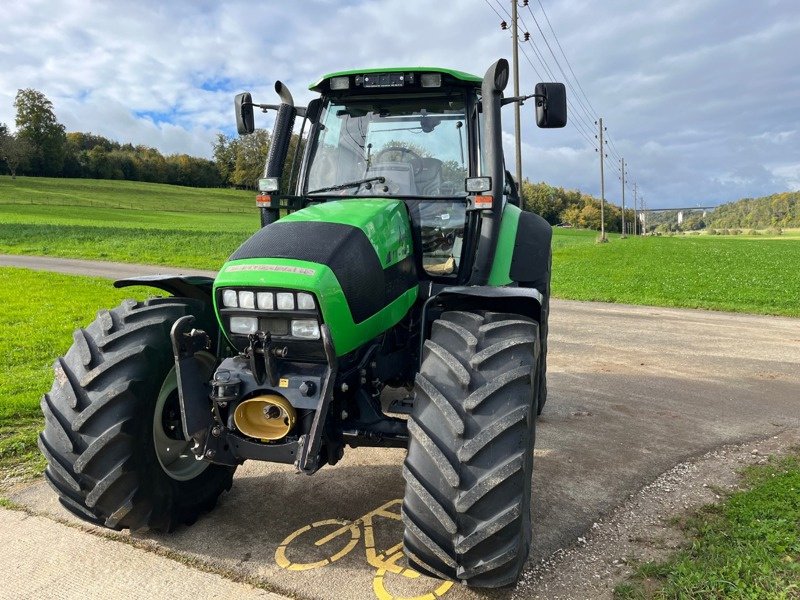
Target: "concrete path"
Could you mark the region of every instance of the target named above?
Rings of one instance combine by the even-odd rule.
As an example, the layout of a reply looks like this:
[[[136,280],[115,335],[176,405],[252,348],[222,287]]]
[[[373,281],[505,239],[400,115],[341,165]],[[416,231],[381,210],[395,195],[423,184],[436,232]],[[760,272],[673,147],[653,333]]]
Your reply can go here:
[[[0,267],[5,266],[21,267],[41,271],[47,271],[79,275],[101,277],[116,279],[144,275],[174,274],[215,276],[217,272],[192,269],[171,267],[74,259],[20,255],[10,255],[0,254]]]
[[[533,562],[574,543],[596,520],[677,463],[724,444],[760,438],[800,426],[800,319],[597,303],[554,301],[552,308],[549,367],[549,402],[538,424],[533,490]],[[233,488],[213,513],[169,536],[149,535],[140,536],[192,560],[261,580],[272,589],[297,598],[358,599],[413,597],[431,593],[449,599],[510,597],[512,590],[478,592],[424,578],[403,570],[398,545],[403,537],[398,505],[403,493],[402,465],[403,449],[349,449],[338,466],[324,469],[310,478],[283,466],[251,462],[238,469]],[[37,511],[68,518],[45,483],[38,483],[13,495],[12,499]],[[531,597],[536,591],[525,579],[514,596]]]
[[[151,552],[143,551],[126,544],[108,540],[56,522],[50,519],[0,508],[0,529],[3,533],[0,548],[0,561],[3,571],[0,599],[36,598],[42,600],[48,599],[105,600],[117,598],[129,600],[151,600],[159,598],[216,598],[228,600],[250,599],[279,600],[284,597],[240,583],[236,583],[217,574],[204,572]]]

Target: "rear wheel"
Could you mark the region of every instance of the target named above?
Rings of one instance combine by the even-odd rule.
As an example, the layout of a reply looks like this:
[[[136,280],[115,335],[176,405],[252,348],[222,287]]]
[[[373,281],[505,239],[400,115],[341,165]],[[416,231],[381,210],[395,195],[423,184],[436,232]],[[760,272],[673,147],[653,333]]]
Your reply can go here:
[[[128,300],[115,310],[99,312],[97,319],[85,329],[75,330],[73,347],[55,363],[55,380],[49,393],[41,400],[46,425],[39,437],[39,447],[49,462],[44,475],[65,507],[82,518],[115,529],[170,531],[180,524],[193,522],[201,513],[214,507],[220,494],[231,487],[234,469],[195,460],[182,433],[173,355],[169,333],[176,320],[190,313],[196,317],[196,326],[211,333],[217,330],[210,309],[199,301],[183,298],[158,298],[139,303]],[[214,356],[203,355],[209,378],[213,372]]]
[[[444,313],[433,325],[431,337],[425,344],[421,369],[415,381],[415,402],[409,422],[410,444],[404,467],[406,490],[403,504],[404,548],[411,565],[424,573],[481,587],[498,587],[515,582],[528,555],[531,536],[530,504],[535,428],[535,395],[539,358],[539,324],[519,315],[453,311]]]

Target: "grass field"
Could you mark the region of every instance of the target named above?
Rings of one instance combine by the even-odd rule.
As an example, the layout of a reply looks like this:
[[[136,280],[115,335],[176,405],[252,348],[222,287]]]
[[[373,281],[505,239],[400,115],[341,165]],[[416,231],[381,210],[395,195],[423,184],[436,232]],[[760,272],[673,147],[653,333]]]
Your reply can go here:
[[[41,427],[41,413],[39,407],[40,396],[49,389],[53,376],[52,364],[58,356],[64,354],[72,342],[72,330],[90,323],[99,309],[114,307],[124,298],[145,297],[149,292],[141,288],[114,289],[108,280],[29,271],[24,269],[0,268],[0,350],[0,399],[0,482],[8,474],[23,475],[41,470],[44,462],[36,447],[36,436]]]
[[[608,244],[594,244],[594,232],[571,232],[567,237],[556,229],[553,264],[553,287],[555,295],[566,298],[651,305],[712,309],[793,316],[800,316],[800,240],[733,236],[647,237],[612,238]],[[578,243],[582,233],[585,243]]]
[[[13,185],[9,177],[0,177],[0,253],[43,255],[217,269],[237,246],[260,226],[251,193],[223,190],[207,190],[131,182],[21,178]],[[608,244],[595,244],[596,231],[554,229],[553,294],[562,298],[800,316],[800,232],[787,232],[782,236],[720,236],[630,237],[624,240],[612,234]],[[195,207],[197,212],[161,211],[153,209],[169,197],[170,205]],[[31,205],[10,203],[22,198],[52,198],[52,205]],[[121,195],[129,198],[136,209],[110,208]],[[216,207],[241,207],[243,212],[210,212]]]
[[[744,474],[745,490],[734,493],[721,505],[707,506],[680,523],[689,540],[688,548],[679,552],[664,562],[651,562],[641,565],[631,579],[618,585],[615,591],[615,600],[686,598],[788,599],[800,597],[800,470],[800,450],[768,465],[750,467]]]
[[[0,176],[0,204],[39,205],[51,207],[70,206],[121,208],[162,211],[222,212],[252,213],[254,201],[252,192],[212,188],[194,188],[182,186],[128,181],[30,177],[20,177]]]

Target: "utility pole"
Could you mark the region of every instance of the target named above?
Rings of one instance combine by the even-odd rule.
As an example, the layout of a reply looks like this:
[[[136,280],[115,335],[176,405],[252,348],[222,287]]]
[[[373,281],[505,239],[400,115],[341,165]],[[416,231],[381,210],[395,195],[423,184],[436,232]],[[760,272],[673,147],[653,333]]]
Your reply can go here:
[[[622,228],[621,226],[622,232],[621,237],[626,239],[625,222],[625,163],[624,158],[621,158],[621,167],[622,189],[622,222],[621,220]]]
[[[638,230],[639,224],[637,208],[637,182],[634,182],[634,201],[633,205],[634,209],[634,230],[633,234],[638,236]]]
[[[512,51],[514,82],[514,96],[519,98],[519,71],[518,48],[518,27],[517,0],[511,0],[512,16],[512,40],[513,46]],[[515,128],[516,168],[517,185],[519,186],[519,193],[521,197],[522,176],[521,143],[520,106],[518,102],[514,102]]]
[[[643,235],[647,236],[646,235],[647,231],[646,224],[646,205],[645,198],[643,195],[641,198],[642,222]]]
[[[604,218],[605,189],[604,186],[604,129],[602,116],[599,120],[600,168],[601,194],[601,234],[600,241],[605,242],[606,240]]]

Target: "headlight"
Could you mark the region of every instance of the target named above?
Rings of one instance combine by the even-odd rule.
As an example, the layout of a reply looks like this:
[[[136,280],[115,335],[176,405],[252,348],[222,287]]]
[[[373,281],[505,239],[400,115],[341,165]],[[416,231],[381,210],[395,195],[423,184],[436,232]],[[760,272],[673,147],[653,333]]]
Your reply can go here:
[[[239,307],[246,309],[255,309],[255,296],[254,292],[250,291],[239,291]]]
[[[316,308],[314,299],[312,295],[307,293],[297,293],[297,306],[299,310],[313,310]]]
[[[258,329],[258,318],[254,317],[232,316],[230,320],[230,329],[232,333],[247,335],[256,333]]]
[[[294,310],[295,306],[294,301],[294,295],[291,293],[282,293],[280,292],[276,294],[277,300],[277,308],[280,310]]]
[[[226,289],[223,292],[222,300],[223,298],[223,304],[225,307],[234,308],[238,307],[237,292],[231,289]]]
[[[257,295],[258,308],[264,310],[274,310],[274,297],[272,292],[258,292]]]
[[[311,319],[303,319],[301,320],[291,320],[291,335],[295,337],[306,339],[320,339],[320,329],[318,321]]]

